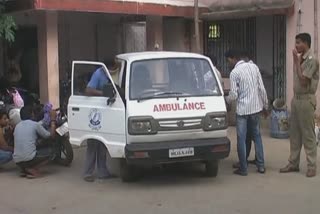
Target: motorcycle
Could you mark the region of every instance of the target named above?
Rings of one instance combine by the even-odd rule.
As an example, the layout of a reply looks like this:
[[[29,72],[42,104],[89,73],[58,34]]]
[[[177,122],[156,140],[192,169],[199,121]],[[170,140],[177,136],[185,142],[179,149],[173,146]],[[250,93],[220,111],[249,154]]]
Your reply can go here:
[[[71,144],[69,140],[69,136],[68,123],[66,114],[61,111],[59,110],[61,109],[56,109],[58,117],[57,118],[57,126],[58,128],[56,130],[57,134],[55,138],[54,139],[55,142],[53,144],[54,146],[55,156],[53,160],[56,163],[63,166],[70,166],[73,160],[73,149]]]

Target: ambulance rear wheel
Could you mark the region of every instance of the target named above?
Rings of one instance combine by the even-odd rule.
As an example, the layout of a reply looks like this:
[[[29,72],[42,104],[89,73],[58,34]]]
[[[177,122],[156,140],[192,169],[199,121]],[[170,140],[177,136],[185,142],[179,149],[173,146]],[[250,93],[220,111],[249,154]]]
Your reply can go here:
[[[126,160],[122,160],[121,162],[120,169],[120,176],[123,182],[134,182],[138,180],[139,179],[139,175],[138,170],[135,166],[127,164]]]
[[[217,160],[211,160],[213,161],[209,161],[205,163],[206,176],[207,175],[209,177],[217,177],[218,173],[218,168],[219,170],[218,164],[219,166],[219,161]]]

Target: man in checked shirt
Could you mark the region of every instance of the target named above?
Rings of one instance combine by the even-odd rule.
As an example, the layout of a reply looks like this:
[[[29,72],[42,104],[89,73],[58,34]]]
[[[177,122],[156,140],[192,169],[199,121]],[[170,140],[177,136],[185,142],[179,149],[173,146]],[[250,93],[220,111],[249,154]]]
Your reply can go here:
[[[242,52],[237,50],[229,50],[225,55],[229,64],[231,65],[233,69],[230,75],[230,81],[231,89],[228,97],[226,97],[226,101],[229,105],[235,99],[237,103],[237,117],[236,121],[237,125],[237,148],[240,165],[240,167],[234,171],[234,174],[245,176],[248,174],[248,167],[246,153],[246,139],[247,131],[251,131],[253,140],[255,144],[256,156],[256,165],[259,173],[265,173],[264,158],[264,154],[261,135],[260,132],[260,113],[263,112],[265,116],[267,116],[268,102],[267,94],[265,89],[259,69],[254,63],[249,63],[241,60]],[[246,127],[249,122],[249,128]]]

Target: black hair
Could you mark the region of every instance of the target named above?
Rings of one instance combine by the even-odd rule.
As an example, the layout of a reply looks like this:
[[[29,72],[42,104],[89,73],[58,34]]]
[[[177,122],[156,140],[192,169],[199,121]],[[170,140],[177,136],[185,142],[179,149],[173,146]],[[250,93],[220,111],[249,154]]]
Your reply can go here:
[[[217,62],[217,57],[208,55],[206,55],[211,61],[214,66],[217,66],[218,60]]]
[[[43,107],[45,107],[41,104],[39,105],[37,105],[33,106],[33,110],[34,116],[35,121],[39,122],[40,121],[44,118],[44,114]]]
[[[225,57],[228,58],[240,59],[242,56],[242,51],[234,49],[232,49],[228,50],[225,54]]]
[[[4,118],[3,117],[3,116],[7,115],[5,116],[9,117],[7,111],[3,109],[1,109],[0,112],[0,119]]]
[[[251,58],[248,50],[242,50],[241,53],[242,51],[241,56],[242,57],[244,57]]]
[[[298,40],[296,39],[300,39],[302,42],[307,44],[310,49],[311,45],[311,35],[308,33],[301,33],[297,35],[296,35],[295,39]]]
[[[21,108],[20,112],[20,116],[21,120],[31,120],[33,115],[34,110],[32,106],[25,106]]]
[[[108,69],[113,67],[114,65],[115,67],[116,62],[115,64],[115,60],[110,59],[106,59],[105,58],[104,63]]]

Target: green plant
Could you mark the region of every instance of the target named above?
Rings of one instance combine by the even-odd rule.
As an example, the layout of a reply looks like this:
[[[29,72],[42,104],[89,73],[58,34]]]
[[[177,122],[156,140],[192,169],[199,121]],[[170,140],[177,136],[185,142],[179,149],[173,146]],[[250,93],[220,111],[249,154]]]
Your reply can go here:
[[[15,31],[17,28],[16,24],[13,17],[9,15],[6,15],[5,12],[6,4],[8,0],[0,0],[0,37],[3,38],[9,42],[13,42],[15,39]]]

